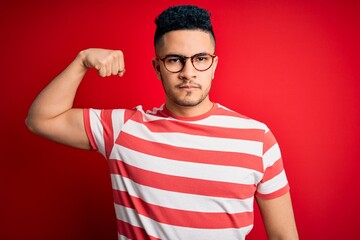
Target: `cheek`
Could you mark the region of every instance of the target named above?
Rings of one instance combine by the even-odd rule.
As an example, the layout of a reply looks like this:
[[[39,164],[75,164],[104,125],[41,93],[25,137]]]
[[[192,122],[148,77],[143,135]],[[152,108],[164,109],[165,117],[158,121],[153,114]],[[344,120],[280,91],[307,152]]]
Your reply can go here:
[[[214,71],[210,71],[206,73],[207,74],[203,76],[204,81],[203,81],[202,85],[205,87],[206,86],[210,87],[212,83],[212,81],[214,77]]]
[[[165,73],[160,73],[162,85],[163,85],[163,88],[168,90],[171,89],[172,82],[170,77]]]
[[[160,73],[161,79],[163,83],[164,84],[169,85],[176,84],[177,80],[177,75],[175,74],[170,73],[166,71],[161,71]]]

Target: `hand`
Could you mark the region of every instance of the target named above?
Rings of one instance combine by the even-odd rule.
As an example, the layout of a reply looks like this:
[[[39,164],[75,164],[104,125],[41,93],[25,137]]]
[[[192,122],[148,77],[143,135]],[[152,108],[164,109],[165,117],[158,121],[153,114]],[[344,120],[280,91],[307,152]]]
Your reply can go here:
[[[107,77],[113,75],[119,75],[121,78],[125,72],[125,68],[124,59],[122,51],[118,50],[111,50],[105,49],[91,48],[80,52],[79,57],[81,58],[83,66],[87,68],[94,68],[98,70],[98,74],[102,77]]]

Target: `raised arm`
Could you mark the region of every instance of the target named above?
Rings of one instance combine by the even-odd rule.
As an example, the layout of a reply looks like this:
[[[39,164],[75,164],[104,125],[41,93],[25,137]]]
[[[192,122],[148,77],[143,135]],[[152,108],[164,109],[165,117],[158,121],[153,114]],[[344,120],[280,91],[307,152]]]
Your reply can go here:
[[[292,206],[290,194],[288,193],[280,197],[268,200],[257,198],[257,202],[259,206],[265,227],[267,235],[269,240],[299,240]]]
[[[125,71],[122,51],[99,49],[88,49],[80,52],[70,65],[61,73],[45,88],[41,92],[34,101],[31,106],[26,119],[26,124],[31,131],[46,138],[63,144],[79,148],[90,149],[90,144],[84,128],[83,117],[83,109],[77,109],[73,108],[73,102],[78,88],[84,76],[89,68],[93,68],[97,69],[100,76],[104,77],[114,75],[122,76]]]

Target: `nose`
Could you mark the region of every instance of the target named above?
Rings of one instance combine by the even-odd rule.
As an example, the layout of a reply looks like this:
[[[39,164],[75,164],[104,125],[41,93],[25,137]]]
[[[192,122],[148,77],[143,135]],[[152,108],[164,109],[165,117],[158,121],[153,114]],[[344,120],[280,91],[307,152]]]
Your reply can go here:
[[[197,71],[194,67],[192,63],[192,62],[191,58],[186,58],[184,62],[184,66],[183,68],[180,72],[180,77],[181,79],[190,80],[196,77],[196,73]]]

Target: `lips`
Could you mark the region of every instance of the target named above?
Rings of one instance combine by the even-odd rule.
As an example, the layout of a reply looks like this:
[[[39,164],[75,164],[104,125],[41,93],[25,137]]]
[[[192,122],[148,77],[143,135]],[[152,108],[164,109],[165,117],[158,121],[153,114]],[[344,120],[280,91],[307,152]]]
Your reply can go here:
[[[178,85],[177,87],[183,89],[190,89],[197,88],[201,88],[200,85],[192,84],[180,84],[182,85]]]

